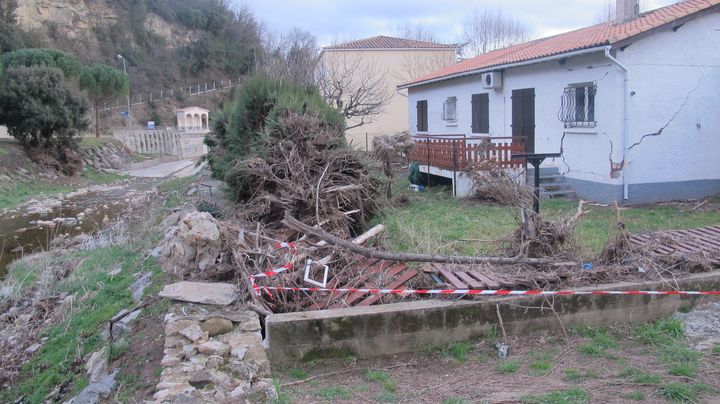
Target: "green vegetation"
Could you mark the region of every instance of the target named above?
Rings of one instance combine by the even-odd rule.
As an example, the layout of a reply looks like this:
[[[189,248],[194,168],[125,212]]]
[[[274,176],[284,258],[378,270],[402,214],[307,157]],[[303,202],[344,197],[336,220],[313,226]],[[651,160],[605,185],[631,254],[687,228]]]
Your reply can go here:
[[[34,197],[41,195],[46,195],[69,192],[73,190],[73,187],[66,185],[61,185],[36,181],[31,182],[21,182],[14,185],[0,184],[0,209],[12,208]]]
[[[128,76],[123,72],[102,64],[95,63],[88,66],[84,67],[78,81],[79,86],[87,93],[89,98],[93,104],[95,111],[95,134],[99,139],[99,122],[100,120],[99,113],[101,106],[115,98],[128,93]]]
[[[349,400],[352,396],[351,391],[345,388],[337,386],[330,386],[332,387],[327,387],[320,390],[317,394],[317,396],[323,399],[330,400]]]
[[[129,177],[124,175],[112,173],[98,172],[97,170],[88,167],[84,169],[81,177],[94,184],[104,184],[111,183],[118,180],[129,178]]]
[[[522,397],[522,402],[528,404],[564,404],[587,403],[590,399],[590,395],[585,390],[578,388],[571,388],[571,389],[559,391],[555,391],[540,395],[530,395]]]
[[[470,255],[487,252],[497,248],[499,243],[487,242],[504,238],[516,228],[511,209],[507,207],[453,199],[448,191],[436,187],[423,193],[409,193],[410,203],[387,210],[384,214],[374,219],[372,223],[384,223],[388,229],[386,243],[388,249],[401,252],[437,253]],[[675,228],[680,229],[704,226],[720,222],[720,211],[682,211],[672,206],[648,206],[644,207],[629,207],[622,210],[622,216],[628,230],[636,233]],[[615,220],[613,209],[608,207],[585,206],[586,213],[580,221],[576,230],[583,256],[589,258],[598,254],[609,237]],[[542,200],[543,215],[552,219],[575,213],[577,206],[575,202],[562,200]],[[396,185],[396,189],[408,183],[404,180]],[[466,240],[484,240],[478,243]]]
[[[336,128],[341,132],[344,127],[344,118],[326,103],[315,88],[305,88],[287,81],[273,80],[260,75],[255,75],[247,80],[233,99],[225,102],[222,111],[212,118],[214,122],[213,135],[205,139],[210,149],[209,159],[214,175],[218,178],[225,179],[237,199],[247,198],[256,190],[246,182],[238,163],[254,157],[263,156],[267,153],[269,143],[280,140],[287,136],[280,127],[280,119],[291,112],[306,114],[316,114],[323,125]],[[328,149],[345,147],[344,137],[339,136],[336,145],[329,145]]]
[[[670,383],[661,387],[657,392],[660,396],[668,400],[676,402],[697,402],[697,390],[689,385],[678,383]]]
[[[617,376],[624,378],[629,378],[634,382],[632,383],[647,385],[656,385],[662,383],[662,378],[658,375],[647,372],[639,369],[633,368],[627,368]]]
[[[67,257],[68,261],[81,263],[68,278],[62,280],[47,293],[64,293],[84,297],[75,301],[72,312],[65,320],[45,330],[41,336],[49,338],[42,347],[28,362],[23,365],[20,382],[8,390],[0,394],[2,401],[11,401],[23,395],[28,402],[42,402],[47,395],[56,385],[71,385],[71,392],[77,392],[88,383],[84,376],[68,371],[76,357],[81,357],[100,348],[102,344],[101,325],[105,323],[121,309],[134,305],[128,287],[135,279],[133,275],[141,271],[152,271],[158,277],[161,271],[154,259],[142,260],[142,249],[132,245],[122,245],[74,253]],[[120,273],[111,277],[106,272],[119,265],[122,269]],[[122,351],[122,346],[115,345],[114,350]]]
[[[552,363],[547,360],[536,360],[531,362],[529,366],[531,373],[535,375],[543,375],[552,369]]]
[[[720,353],[720,343],[715,343],[712,349],[712,353]]]
[[[305,371],[301,369],[292,369],[288,372],[290,376],[296,379],[304,379],[308,377],[308,373]]]
[[[644,401],[645,399],[645,394],[642,392],[638,391],[634,391],[624,395],[624,398],[628,400],[639,401]]]
[[[385,391],[389,393],[395,393],[397,389],[396,383],[390,377],[387,372],[378,370],[366,369],[363,375],[366,380],[373,382],[380,383]]]
[[[42,67],[12,67],[3,71],[0,98],[0,108],[3,112],[0,122],[8,127],[8,133],[23,145],[28,147],[59,151],[59,148],[64,148],[72,145],[72,139],[81,130],[85,129],[89,123],[86,119],[87,105],[85,99],[77,95],[66,82],[62,72],[58,68]]]
[[[564,379],[571,382],[578,383],[587,380],[594,379],[598,379],[599,375],[589,370],[581,370],[570,368],[564,370]]]
[[[467,359],[467,353],[472,350],[472,345],[467,342],[459,342],[457,343],[451,344],[441,349],[440,352],[443,357],[449,358],[453,358],[456,362],[460,363],[464,363]]]
[[[519,370],[520,366],[519,362],[515,360],[502,360],[496,367],[497,371],[504,374],[510,374],[515,373]]]
[[[52,49],[34,48],[13,50],[0,56],[0,64],[3,70],[8,70],[14,68],[28,68],[39,67],[59,69],[65,78],[75,78],[82,72],[83,66],[76,58],[67,53]]]
[[[670,318],[667,319],[663,319],[637,327],[635,333],[639,340],[645,344],[656,345],[662,345],[670,342],[674,342],[684,338],[684,332],[682,322],[676,319]]]

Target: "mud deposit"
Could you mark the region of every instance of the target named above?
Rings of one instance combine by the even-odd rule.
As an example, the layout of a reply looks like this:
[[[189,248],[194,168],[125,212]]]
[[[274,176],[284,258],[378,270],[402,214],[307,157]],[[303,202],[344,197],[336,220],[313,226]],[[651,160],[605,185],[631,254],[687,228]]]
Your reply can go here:
[[[133,179],[120,181],[106,185],[93,185],[67,194],[35,198],[15,208],[0,211],[0,279],[4,278],[9,264],[19,257],[46,249],[50,246],[61,246],[72,238],[82,234],[90,234],[104,227],[115,220],[129,209],[139,206],[150,194],[155,192],[155,186],[159,181],[155,179]]]

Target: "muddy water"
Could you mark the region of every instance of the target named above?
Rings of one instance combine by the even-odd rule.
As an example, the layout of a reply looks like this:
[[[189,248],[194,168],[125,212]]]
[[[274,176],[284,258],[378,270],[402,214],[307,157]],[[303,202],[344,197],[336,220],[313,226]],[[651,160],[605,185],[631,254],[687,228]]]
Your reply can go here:
[[[13,210],[0,211],[0,279],[5,277],[8,264],[22,256],[47,249],[56,237],[72,237],[84,233],[89,234],[101,229],[125,213],[130,205],[138,196],[148,192],[159,181],[151,179],[125,180],[108,186],[95,186],[62,196],[38,199]]]

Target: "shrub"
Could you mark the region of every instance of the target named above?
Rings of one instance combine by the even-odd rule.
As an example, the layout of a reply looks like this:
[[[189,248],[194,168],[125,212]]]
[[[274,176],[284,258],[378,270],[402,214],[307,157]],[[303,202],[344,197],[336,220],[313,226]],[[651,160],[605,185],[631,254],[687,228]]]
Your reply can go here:
[[[9,134],[17,139],[24,145],[30,147],[40,147],[48,149],[67,147],[73,145],[72,140],[79,130],[87,128],[86,114],[88,109],[86,99],[79,95],[65,82],[62,72],[58,68],[36,67],[8,68],[4,73],[0,97],[0,123],[7,125]]]

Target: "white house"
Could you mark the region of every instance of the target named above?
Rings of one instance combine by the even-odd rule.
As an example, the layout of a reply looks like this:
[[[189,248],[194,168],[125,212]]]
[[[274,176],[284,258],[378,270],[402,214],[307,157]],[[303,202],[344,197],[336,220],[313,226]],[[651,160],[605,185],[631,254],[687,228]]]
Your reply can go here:
[[[490,52],[420,77],[398,87],[408,91],[410,131],[422,145],[416,149],[416,157],[433,156],[425,171],[449,177],[448,165],[473,158],[469,144],[478,143],[478,137],[491,137],[493,143],[506,143],[503,162],[516,152],[561,153],[563,157],[545,160],[544,167],[556,168],[572,186],[580,197],[600,201],[619,201],[644,202],[704,197],[720,192],[720,42],[720,0],[687,0],[639,15],[637,0],[617,0],[617,20]],[[456,147],[462,152],[449,159],[448,147]]]

